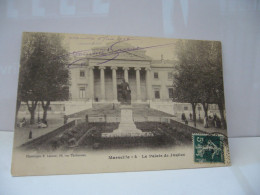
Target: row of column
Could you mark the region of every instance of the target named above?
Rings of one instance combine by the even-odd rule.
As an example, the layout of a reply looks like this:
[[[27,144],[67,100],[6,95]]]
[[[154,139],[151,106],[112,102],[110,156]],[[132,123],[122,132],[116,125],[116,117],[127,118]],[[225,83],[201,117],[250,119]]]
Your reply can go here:
[[[91,66],[89,68],[89,91],[90,99],[93,100],[94,98],[94,74],[93,70],[94,68],[95,67]],[[100,71],[101,93],[101,101],[105,101],[105,73],[104,71],[106,67],[102,66],[99,67]],[[117,80],[116,73],[117,67],[111,67],[112,71],[113,95],[113,101],[116,102],[117,102]],[[141,91],[140,76],[140,72],[141,68],[139,67],[137,67],[135,68],[136,72],[136,77],[137,97],[137,102],[140,102],[141,100]],[[151,70],[148,66],[146,69],[145,67],[146,73],[146,79],[147,99],[150,100],[151,100],[151,87],[150,74]],[[129,67],[123,67],[124,73],[124,78],[127,83],[128,81],[128,73]]]

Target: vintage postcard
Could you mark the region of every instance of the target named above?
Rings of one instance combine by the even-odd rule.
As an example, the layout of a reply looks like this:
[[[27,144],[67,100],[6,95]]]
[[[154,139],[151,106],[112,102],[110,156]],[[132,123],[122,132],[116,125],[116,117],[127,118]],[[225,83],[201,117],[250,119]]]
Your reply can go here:
[[[224,99],[224,93],[221,43],[217,41],[208,41],[122,36],[24,32],[22,40],[14,138],[13,150],[12,169],[12,176],[66,174],[156,170],[190,168],[230,166],[230,160],[227,135],[226,114]]]

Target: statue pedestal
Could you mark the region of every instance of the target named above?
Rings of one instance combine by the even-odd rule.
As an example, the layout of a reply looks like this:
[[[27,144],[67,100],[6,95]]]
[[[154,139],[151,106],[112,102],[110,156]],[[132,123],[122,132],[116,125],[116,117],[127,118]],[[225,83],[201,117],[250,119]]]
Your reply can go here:
[[[121,111],[121,120],[118,129],[115,130],[111,133],[102,133],[102,137],[147,137],[152,136],[154,135],[150,132],[143,132],[139,129],[137,129],[135,124],[134,123],[132,115],[132,109],[131,105],[122,105],[121,107],[120,105]]]

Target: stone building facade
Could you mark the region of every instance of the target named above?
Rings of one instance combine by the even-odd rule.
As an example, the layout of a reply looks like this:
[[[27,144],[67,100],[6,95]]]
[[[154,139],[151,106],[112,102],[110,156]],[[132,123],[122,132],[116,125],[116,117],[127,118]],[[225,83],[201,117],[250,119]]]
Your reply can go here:
[[[173,61],[159,60],[154,61],[149,59],[114,59],[103,63],[105,59],[88,58],[85,64],[81,65],[75,65],[75,67],[70,69],[71,80],[70,93],[70,99],[73,101],[90,101],[94,103],[97,102],[107,102],[116,103],[120,101],[120,84],[124,78],[129,84],[131,91],[131,97],[132,103],[166,102],[172,102],[173,88]]]
[[[124,79],[128,82],[131,90],[131,104],[148,104],[151,108],[165,112],[177,116],[183,113],[188,114],[193,112],[189,103],[176,103],[172,101],[173,93],[173,80],[175,61],[173,60],[164,60],[162,54],[160,60],[155,60],[151,57],[146,55],[146,50],[135,50],[130,52],[126,51],[126,48],[132,48],[132,45],[121,44],[119,48],[113,48],[115,52],[110,53],[106,51],[108,47],[99,48],[93,48],[92,55],[81,57],[74,56],[73,62],[70,67],[70,76],[71,80],[70,85],[70,101],[66,103],[65,108],[66,112],[70,113],[94,107],[93,104],[112,103],[120,103],[120,85]],[[197,111],[198,117],[204,115],[202,105],[197,105]],[[218,113],[218,110],[209,108],[209,113]]]

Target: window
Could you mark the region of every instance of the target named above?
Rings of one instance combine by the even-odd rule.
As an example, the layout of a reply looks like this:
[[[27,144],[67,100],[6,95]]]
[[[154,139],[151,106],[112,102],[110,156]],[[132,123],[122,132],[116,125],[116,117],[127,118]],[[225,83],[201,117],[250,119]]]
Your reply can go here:
[[[168,72],[168,80],[172,80],[173,79],[173,75],[172,72]]]
[[[184,106],[184,110],[188,110],[188,107],[186,106]]]
[[[201,107],[199,105],[198,108],[199,112],[201,109]]]
[[[80,77],[85,77],[85,71],[84,70],[80,70]]]
[[[168,88],[169,98],[173,98],[173,88]]]
[[[155,89],[154,93],[155,97],[155,99],[160,99],[160,93],[159,89]]]
[[[209,107],[209,109],[213,110],[217,110],[218,108],[217,104],[210,104]]]
[[[79,94],[79,98],[85,98],[86,97],[85,88],[86,87],[80,87],[79,91],[80,93]]]
[[[157,79],[159,78],[158,72],[154,72],[154,78]]]

